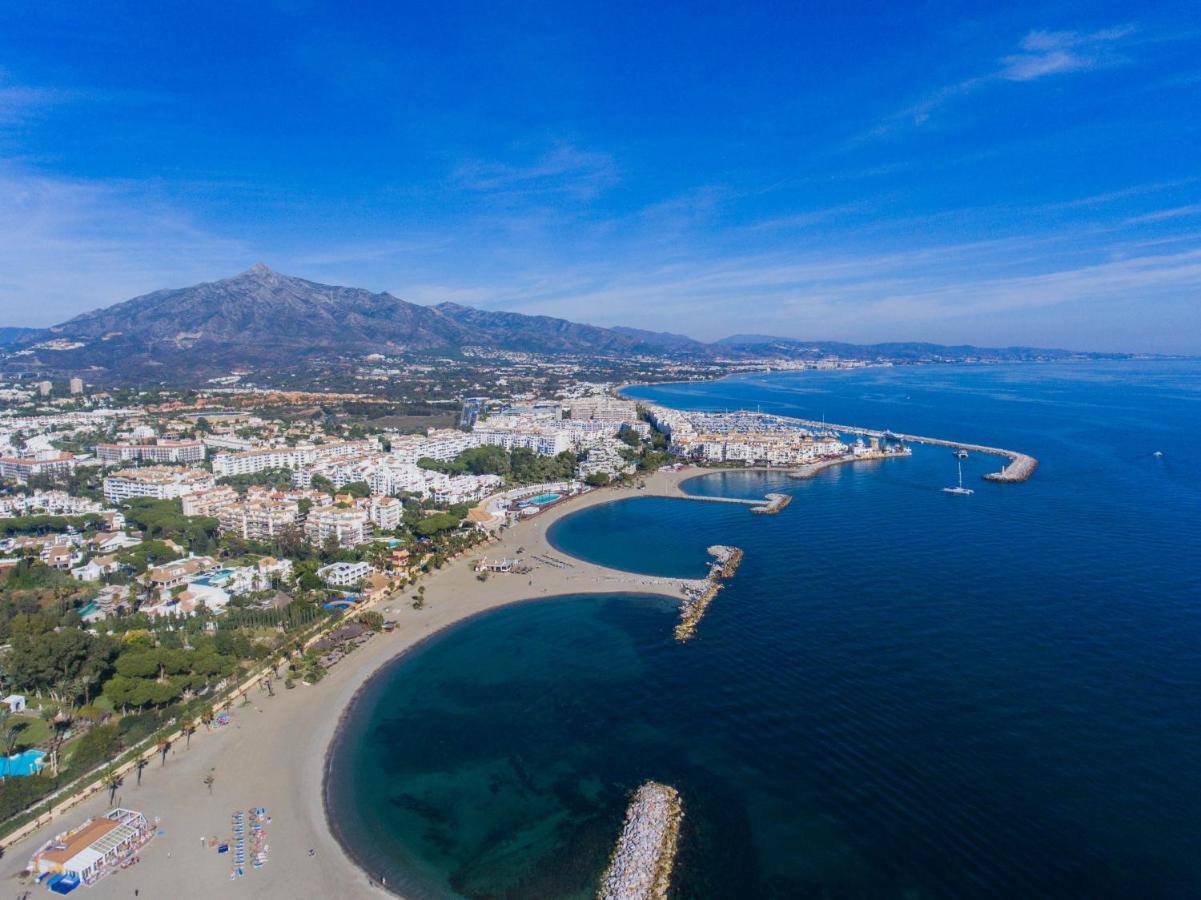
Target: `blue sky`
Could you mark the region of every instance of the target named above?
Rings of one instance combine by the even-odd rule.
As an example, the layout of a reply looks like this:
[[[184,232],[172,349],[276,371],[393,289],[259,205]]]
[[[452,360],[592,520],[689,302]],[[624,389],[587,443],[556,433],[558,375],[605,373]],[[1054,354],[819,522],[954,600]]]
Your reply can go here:
[[[509,3],[94,3],[9,3],[0,12],[0,324],[43,325],[150,290],[225,277],[261,260],[288,274],[382,290],[425,304],[444,300],[716,338],[735,331],[858,341],[917,340],[1201,353],[1201,22],[1195,4]]]

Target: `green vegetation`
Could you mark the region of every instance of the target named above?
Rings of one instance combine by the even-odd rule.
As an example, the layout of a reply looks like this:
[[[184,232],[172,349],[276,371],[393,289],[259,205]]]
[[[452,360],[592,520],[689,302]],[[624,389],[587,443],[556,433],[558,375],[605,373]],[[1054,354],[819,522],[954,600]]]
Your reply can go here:
[[[222,477],[217,480],[218,484],[227,485],[233,487],[240,493],[246,493],[247,488],[254,486],[272,488],[288,488],[292,486],[292,471],[286,468],[269,468],[253,473]]]
[[[171,539],[198,555],[210,553],[217,549],[218,519],[210,517],[189,517],[182,514],[182,506],[179,500],[158,500],[147,498],[136,498],[126,502],[124,509],[126,520],[130,525],[143,531],[147,539]]]
[[[71,527],[80,530],[96,527],[102,520],[98,514],[87,514],[76,517],[39,515],[5,518],[0,518],[0,537],[7,537],[13,535],[39,535],[64,531]]]
[[[526,448],[517,448],[511,451],[495,446],[482,446],[463,451],[453,460],[443,462],[424,457],[417,462],[420,467],[450,474],[496,474],[518,484],[567,480],[573,476],[577,460],[576,455],[568,450],[553,457],[541,456]]]

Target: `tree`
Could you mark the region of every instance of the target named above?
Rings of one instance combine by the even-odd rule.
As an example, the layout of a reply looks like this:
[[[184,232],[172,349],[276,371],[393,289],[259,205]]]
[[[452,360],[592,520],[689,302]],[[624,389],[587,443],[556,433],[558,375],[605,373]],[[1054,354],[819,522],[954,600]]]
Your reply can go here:
[[[97,637],[75,628],[65,628],[35,636],[21,634],[14,636],[7,660],[8,672],[14,683],[28,690],[37,691],[66,686],[73,680],[86,676],[90,681],[98,680],[109,673],[116,648],[115,644],[109,637]]]
[[[585,477],[584,482],[588,485],[594,487],[602,487],[608,485],[610,481],[610,477],[608,473],[599,471],[591,473]]]
[[[140,756],[135,763],[135,767],[137,779],[137,785],[140,785],[143,770],[149,765],[149,761],[144,757]]]
[[[110,792],[110,797],[109,806],[113,805],[117,791],[123,783],[123,778],[111,763],[105,770],[104,781]]]
[[[190,739],[192,735],[196,730],[195,721],[192,717],[185,717],[181,723],[181,729],[186,739],[185,749],[190,748]]]
[[[203,780],[203,783],[207,786],[209,794],[212,795],[213,786],[215,779],[214,772],[215,774],[215,769],[210,769],[208,773]]]

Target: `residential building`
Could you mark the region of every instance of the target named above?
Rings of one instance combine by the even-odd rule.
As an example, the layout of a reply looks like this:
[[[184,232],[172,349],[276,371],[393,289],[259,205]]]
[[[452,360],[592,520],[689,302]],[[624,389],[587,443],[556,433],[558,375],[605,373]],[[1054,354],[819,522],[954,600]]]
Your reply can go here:
[[[285,528],[295,526],[299,518],[299,506],[296,501],[284,499],[241,500],[224,506],[217,512],[221,531],[237,533],[246,540],[270,540]]]
[[[358,584],[375,572],[371,565],[365,562],[338,562],[318,569],[316,574],[327,584],[338,587],[347,587]]]
[[[159,440],[150,444],[100,444],[93,448],[97,459],[106,463],[115,463],[144,461],[156,463],[185,464],[202,462],[205,457],[205,447],[202,442],[193,440],[183,441]]]
[[[372,530],[368,513],[365,509],[351,507],[342,509],[335,506],[330,506],[312,509],[304,522],[304,532],[309,543],[315,546],[322,546],[332,539],[339,547],[350,548],[366,542],[371,538]]]
[[[240,497],[237,491],[227,485],[215,485],[215,486],[182,496],[181,500],[183,514],[189,516],[217,516],[223,508],[239,501]]]
[[[144,468],[121,470],[106,477],[103,482],[104,495],[111,503],[139,497],[148,497],[156,499],[173,499],[214,487],[216,483],[213,475],[202,470],[177,467],[153,466]]]
[[[72,453],[51,451],[31,457],[0,457],[0,478],[12,479],[21,482],[26,482],[31,476],[43,474],[55,475],[72,473],[75,466],[75,459]]]

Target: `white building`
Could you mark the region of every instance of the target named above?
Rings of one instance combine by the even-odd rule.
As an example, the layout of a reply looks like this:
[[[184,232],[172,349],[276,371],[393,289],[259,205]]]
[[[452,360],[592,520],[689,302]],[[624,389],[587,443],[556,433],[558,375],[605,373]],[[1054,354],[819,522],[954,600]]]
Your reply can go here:
[[[372,528],[367,510],[356,508],[340,509],[334,506],[311,509],[306,519],[304,526],[304,533],[309,543],[315,546],[322,546],[332,538],[340,548],[351,548],[371,540]]]
[[[104,496],[111,502],[117,502],[138,497],[148,497],[156,499],[174,499],[216,486],[215,477],[204,470],[175,467],[152,466],[144,468],[123,470],[106,477],[103,483]]]
[[[338,587],[348,587],[360,583],[374,572],[372,566],[365,562],[337,562],[318,569],[316,574],[327,584]]]

